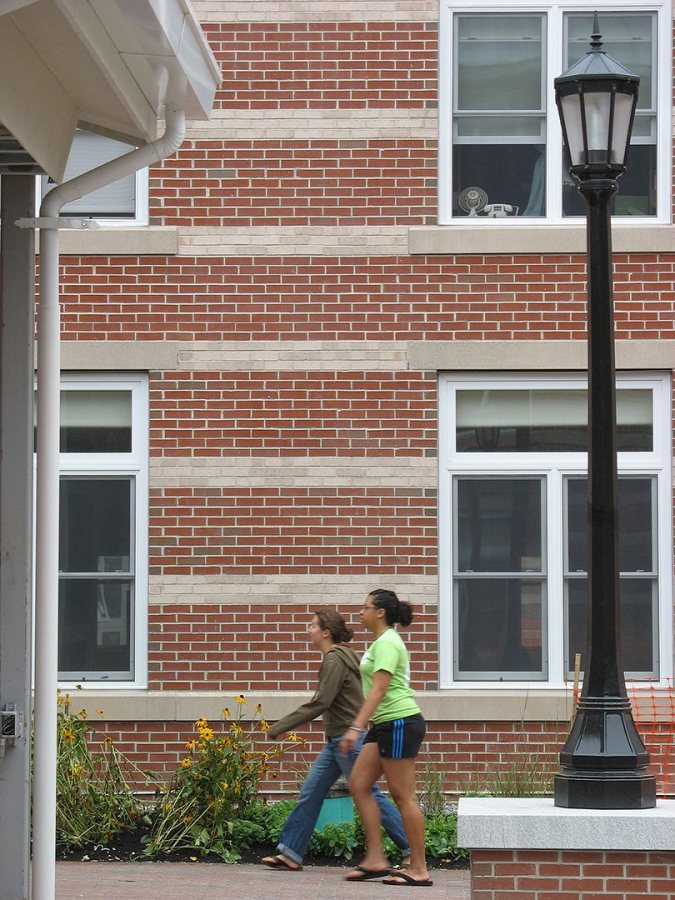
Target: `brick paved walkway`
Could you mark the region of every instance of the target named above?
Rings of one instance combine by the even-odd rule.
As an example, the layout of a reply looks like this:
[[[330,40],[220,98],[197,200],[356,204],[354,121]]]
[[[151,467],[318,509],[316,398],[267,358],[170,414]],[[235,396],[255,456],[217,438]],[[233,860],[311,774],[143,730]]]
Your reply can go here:
[[[279,872],[254,865],[231,865],[199,863],[59,862],[57,866],[57,883],[56,900],[175,900],[282,900],[355,900],[387,900],[391,897],[402,899],[406,894],[395,888],[372,882],[355,885],[342,881],[345,870],[335,867],[308,867],[300,873]],[[434,886],[425,890],[421,896],[430,900],[442,897],[446,900],[469,900],[469,870],[432,870]]]

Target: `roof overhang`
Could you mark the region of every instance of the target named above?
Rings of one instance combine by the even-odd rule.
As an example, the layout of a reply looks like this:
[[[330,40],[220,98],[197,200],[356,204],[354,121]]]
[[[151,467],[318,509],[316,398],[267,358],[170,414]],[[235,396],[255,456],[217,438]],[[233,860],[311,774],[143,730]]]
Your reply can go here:
[[[219,69],[188,0],[0,0],[0,123],[28,155],[57,182],[61,181],[75,131],[78,127],[99,132],[136,145],[154,140],[167,103],[184,108],[188,119],[208,119],[220,77]]]

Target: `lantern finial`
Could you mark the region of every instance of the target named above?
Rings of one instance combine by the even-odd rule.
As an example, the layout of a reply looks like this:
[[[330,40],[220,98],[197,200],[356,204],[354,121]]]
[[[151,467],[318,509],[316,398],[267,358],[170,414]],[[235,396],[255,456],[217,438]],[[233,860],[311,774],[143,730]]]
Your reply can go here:
[[[591,40],[590,45],[593,50],[598,50],[604,45],[601,39],[601,35],[599,31],[599,17],[597,9],[594,14],[593,32],[591,36]]]

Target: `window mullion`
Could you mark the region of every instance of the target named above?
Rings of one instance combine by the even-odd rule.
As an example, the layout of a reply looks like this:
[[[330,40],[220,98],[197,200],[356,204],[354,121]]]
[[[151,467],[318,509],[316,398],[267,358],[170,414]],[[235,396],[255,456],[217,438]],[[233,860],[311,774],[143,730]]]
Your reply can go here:
[[[563,13],[560,7],[552,5],[547,14],[548,24],[546,62],[546,103],[547,115],[546,119],[547,187],[546,207],[548,212],[548,221],[562,221],[562,194],[563,144],[561,128],[555,102],[554,77],[563,72],[564,20]]]

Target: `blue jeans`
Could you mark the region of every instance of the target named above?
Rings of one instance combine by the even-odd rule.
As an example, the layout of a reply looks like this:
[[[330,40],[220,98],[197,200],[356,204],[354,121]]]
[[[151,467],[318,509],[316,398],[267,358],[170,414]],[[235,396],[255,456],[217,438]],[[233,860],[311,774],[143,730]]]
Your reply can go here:
[[[300,791],[298,802],[287,819],[282,830],[277,850],[290,859],[301,864],[321,810],[322,802],[340,775],[349,778],[363,740],[363,735],[350,754],[346,757],[340,753],[339,747],[342,737],[329,738],[311,767]],[[409,846],[398,808],[374,785],[373,794],[378,804],[384,828],[406,857],[409,853]]]

